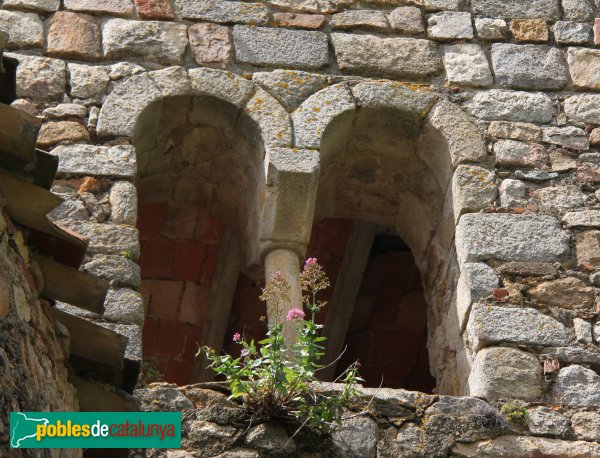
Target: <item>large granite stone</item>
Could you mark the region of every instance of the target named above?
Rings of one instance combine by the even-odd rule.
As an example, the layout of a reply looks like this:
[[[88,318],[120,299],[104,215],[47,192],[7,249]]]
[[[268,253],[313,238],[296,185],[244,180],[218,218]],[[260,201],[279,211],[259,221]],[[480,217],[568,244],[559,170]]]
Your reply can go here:
[[[544,18],[550,20],[556,20],[560,18],[560,9],[559,0],[514,0],[510,1],[494,0],[472,0],[473,13],[488,17],[523,18]]]
[[[563,257],[569,252],[568,238],[561,229],[557,219],[550,216],[535,215],[483,214],[467,214],[462,216],[457,228],[456,241],[457,254],[460,262],[471,262],[492,259],[522,261],[554,261]]]
[[[139,293],[127,288],[122,288],[118,289],[109,289],[104,305],[104,316],[107,320],[124,324],[131,324],[142,325],[144,318],[144,306],[142,297]]]
[[[477,18],[475,20],[475,25],[477,32],[477,36],[480,40],[487,41],[503,41],[508,35],[508,29],[505,19]]]
[[[495,200],[497,196],[497,187],[495,174],[479,166],[461,165],[456,169],[452,181],[452,186],[454,213],[455,218],[466,212],[471,212],[478,211],[492,204]]]
[[[259,26],[268,24],[270,17],[269,9],[264,5],[260,3],[254,3],[235,1],[211,0],[175,0],[176,9],[181,18],[201,20],[209,22],[226,23],[236,23],[251,24]]]
[[[576,95],[566,98],[564,102],[564,110],[570,120],[595,124],[600,124],[600,95],[592,94],[584,94],[580,95]]]
[[[198,65],[213,65],[224,69],[228,64],[230,59],[232,44],[228,27],[210,23],[198,23],[189,27],[188,32],[191,52],[195,60]]]
[[[289,111],[293,111],[305,100],[314,93],[323,88],[327,85],[328,80],[327,76],[300,71],[284,70],[275,70],[271,72],[258,72],[253,74],[253,81],[257,82],[268,92],[273,96]]]
[[[397,438],[400,446],[400,453],[393,456],[411,456],[434,457],[448,456],[448,451],[456,441],[470,442],[495,436],[507,430],[507,424],[498,410],[480,399],[465,397],[440,396],[437,401],[427,408],[422,423],[417,430],[421,432],[421,441],[415,441],[412,448],[403,450],[402,445],[406,436],[400,431]]]
[[[587,89],[596,90],[600,89],[600,50],[596,50],[584,48],[569,48],[567,54],[567,60],[569,65],[569,69],[574,87],[578,89]]]
[[[554,113],[554,108],[551,100],[547,95],[540,93],[530,93],[518,91],[491,89],[493,90],[478,92],[471,101],[466,104],[466,108],[476,117],[487,120],[499,120],[520,122],[547,123],[551,121]],[[598,115],[600,118],[600,109],[598,109]]]
[[[80,175],[112,176],[116,177],[132,179],[136,173],[136,160],[135,151],[132,146],[124,145],[110,147],[81,144],[75,144],[73,145],[61,145],[53,150],[52,154],[58,156],[60,161],[58,171],[60,173]]]
[[[377,457],[377,444],[379,436],[379,429],[377,423],[369,417],[360,417],[352,418],[343,422],[340,428],[336,429],[333,434],[333,440],[336,448],[340,456],[355,457]]]
[[[494,151],[497,164],[506,167],[542,167],[546,165],[548,161],[548,154],[545,148],[538,144],[529,142],[529,143],[512,140],[508,140],[502,139],[494,144]]]
[[[153,62],[168,65],[176,65],[182,62],[184,52],[188,44],[187,27],[183,24],[158,21],[138,21],[119,19],[110,19],[104,23],[102,27],[104,55],[106,59],[118,60],[122,59]]]
[[[501,206],[504,207],[523,206],[527,192],[527,185],[520,180],[506,179],[501,182],[499,189],[499,194]]]
[[[440,40],[446,40],[469,39],[473,38],[473,30],[470,12],[442,12],[428,17],[428,33],[429,37]]]
[[[592,27],[587,24],[583,23],[567,21],[557,21],[553,27],[554,36],[558,44],[576,44],[580,45],[588,43],[592,34]]]
[[[475,443],[468,444],[464,443],[455,445],[452,449],[453,456],[464,458],[483,458],[540,456],[565,457],[590,457],[600,455],[600,445],[582,441],[571,441],[548,438],[544,438],[525,436],[506,435],[493,439]]]
[[[477,44],[460,44],[456,45],[451,45],[444,48],[443,60],[447,75],[448,82],[452,84],[459,84],[467,86],[480,87],[485,87],[493,85],[493,79],[487,59],[482,49]]]
[[[565,127],[546,127],[542,129],[542,139],[544,142],[564,147],[579,150],[585,150],[589,149],[589,143],[585,130],[572,126],[567,126]]]
[[[103,101],[107,91],[110,80],[108,68],[104,66],[99,66],[85,65],[74,63],[69,63],[68,68],[70,87],[70,93],[73,98],[88,100],[98,103]]]
[[[563,436],[569,432],[569,419],[555,410],[548,407],[540,406],[528,409],[526,422],[530,432],[535,435],[548,436]]]
[[[124,225],[120,225],[109,223],[77,222],[65,222],[64,225],[70,229],[88,238],[89,239],[88,252],[92,254],[102,254],[125,255],[135,260],[139,258],[140,253],[139,236],[137,229]]]
[[[101,55],[100,34],[100,29],[94,18],[88,15],[62,11],[54,14],[49,22],[47,50],[47,54],[50,56],[80,60],[95,60],[99,59]]]
[[[340,70],[354,74],[393,77],[403,77],[420,79],[439,74],[442,68],[442,61],[435,43],[426,40],[410,38],[383,38],[372,35],[362,35],[339,33],[332,33],[331,38]]]
[[[593,267],[596,268],[600,267],[600,231],[594,230],[577,233],[575,237],[576,257],[578,264],[589,264]]]
[[[424,32],[425,28],[423,22],[422,14],[419,8],[412,6],[407,6],[403,7],[399,7],[391,11],[388,15],[388,21],[395,32],[406,34],[416,34]]]
[[[473,308],[467,326],[467,333],[474,349],[478,349],[488,345],[498,344],[504,342],[527,345],[553,346],[566,345],[568,341],[567,331],[563,324],[551,317],[531,308],[520,308],[489,306],[477,303]]]
[[[349,10],[333,15],[331,21],[331,26],[333,30],[370,30],[376,32],[385,33],[389,31],[390,27],[385,15],[382,11],[372,10]]]
[[[42,101],[58,100],[62,98],[65,92],[66,80],[66,63],[60,60],[41,57],[24,55],[20,54],[6,53],[6,56],[14,58],[18,60],[19,64],[17,68],[17,96]]]
[[[530,353],[510,348],[496,347],[483,349],[479,351],[473,363],[468,381],[469,392],[471,396],[480,397],[488,400],[507,399],[538,400],[542,393],[542,368],[536,356]]]
[[[560,186],[554,186],[537,189],[530,194],[539,209],[543,211],[562,210],[566,210],[583,206],[587,198],[586,194],[581,191],[577,185],[562,185]]]
[[[593,288],[578,278],[572,277],[566,277],[540,283],[527,291],[527,295],[532,299],[540,303],[570,309],[582,308],[587,309],[591,308],[594,303],[595,296]]]
[[[563,13],[563,17],[568,20],[584,22],[589,20],[594,17],[594,9],[591,4],[590,0],[561,0]]]
[[[574,406],[600,406],[600,376],[592,370],[578,365],[573,365],[561,369],[557,377],[552,386],[549,396],[550,402]]]
[[[64,5],[65,9],[99,15],[121,16],[128,17],[132,15],[134,10],[134,5],[132,0],[64,0]]]
[[[497,84],[504,87],[531,90],[560,90],[567,84],[568,78],[565,60],[561,50],[543,45],[519,45],[503,43],[492,45],[492,62]]]
[[[83,266],[85,271],[93,275],[95,275],[110,281],[115,281],[118,285],[139,288],[141,284],[141,269],[136,263],[123,256],[98,254]]]
[[[563,222],[565,223],[567,228],[577,227],[596,228],[600,227],[600,210],[592,210],[585,210],[570,212],[566,213],[563,218]]]
[[[44,13],[53,12],[58,10],[60,6],[60,0],[3,0],[3,8],[8,9],[14,9],[31,11]]]
[[[466,263],[461,268],[461,273],[458,282],[456,292],[456,301],[457,313],[461,330],[464,329],[467,322],[472,304],[479,300],[484,299],[492,294],[494,289],[499,287],[499,279],[493,268],[484,263]]]
[[[7,49],[19,49],[35,47],[40,48],[44,46],[44,26],[42,21],[37,14],[0,10],[0,30],[9,34],[9,39]]]
[[[241,63],[265,67],[286,67],[306,69],[318,69],[327,66],[329,62],[328,45],[327,35],[318,31],[310,31],[241,26],[235,26],[233,30],[233,36],[236,60]]]
[[[571,423],[576,437],[581,440],[600,441],[600,413],[596,412],[577,412],[571,419]]]
[[[111,211],[110,221],[120,224],[127,224],[132,226],[136,226],[137,216],[137,193],[136,188],[132,183],[125,181],[117,181],[112,185],[109,196]]]

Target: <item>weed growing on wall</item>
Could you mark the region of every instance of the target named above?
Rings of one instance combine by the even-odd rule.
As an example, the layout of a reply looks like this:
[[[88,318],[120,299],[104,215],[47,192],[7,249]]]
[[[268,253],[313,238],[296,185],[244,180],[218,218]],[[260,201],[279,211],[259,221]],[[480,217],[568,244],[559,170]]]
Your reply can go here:
[[[241,356],[236,358],[230,355],[219,355],[211,348],[203,347],[198,351],[210,361],[209,367],[226,378],[233,398],[241,399],[251,415],[256,419],[265,420],[277,418],[297,420],[304,426],[327,432],[334,426],[341,424],[344,411],[358,396],[357,383],[361,381],[356,363],[347,368],[336,381],[342,384],[342,390],[326,396],[313,389],[313,383],[318,381],[316,374],[323,366],[318,363],[323,354],[325,337],[320,336],[321,325],[315,322],[315,315],[326,303],[317,300],[317,293],[329,286],[329,279],[314,257],[306,261],[301,276],[304,303],[298,308],[293,308],[287,313],[286,320],[296,327],[297,337],[295,342],[286,346],[283,335],[284,322],[278,322],[268,325],[267,337],[257,343],[253,340],[248,341],[237,332],[232,339],[242,347]],[[260,300],[273,302],[277,311],[283,302],[288,300],[290,285],[280,272],[276,272],[263,290]]]
[[[518,424],[526,424],[527,420],[528,412],[527,406],[524,402],[517,400],[511,400],[506,402],[500,406],[500,410],[507,420],[513,423]]]

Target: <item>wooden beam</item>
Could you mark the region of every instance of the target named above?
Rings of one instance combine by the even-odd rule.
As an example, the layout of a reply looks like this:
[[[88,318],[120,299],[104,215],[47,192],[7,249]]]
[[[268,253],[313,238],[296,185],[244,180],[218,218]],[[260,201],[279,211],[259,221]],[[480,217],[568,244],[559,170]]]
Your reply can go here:
[[[134,400],[125,398],[116,392],[108,391],[97,384],[74,375],[70,381],[76,389],[79,402],[80,411],[89,412],[101,411],[102,412],[120,412],[124,411],[131,412],[140,410],[139,406]]]
[[[57,320],[66,326],[70,334],[70,349],[71,361],[77,372],[93,372],[107,382],[120,388],[122,382],[123,362],[126,347],[128,342],[128,338],[114,331],[82,318],[70,314],[54,307],[54,314]]]
[[[80,238],[54,224],[48,219],[47,214],[63,202],[63,199],[40,187],[20,180],[9,174],[0,170],[0,192],[6,200],[6,210],[13,221],[19,224],[23,225],[65,241],[77,247],[85,249],[87,244]]]
[[[100,278],[80,271],[57,262],[50,258],[36,253],[34,257],[41,269],[44,279],[44,287],[41,293],[43,297],[64,302],[98,314],[102,314],[104,310],[104,302],[109,286],[109,282]]]
[[[25,112],[4,104],[0,104],[0,151],[16,158],[24,163],[33,162],[35,159],[35,146],[37,141],[37,137],[41,126],[41,121]]]
[[[241,255],[237,244],[231,232],[227,230],[220,249],[217,268],[211,289],[208,316],[203,331],[203,340],[202,344],[213,348],[217,353],[221,352],[224,339],[227,328],[237,284],[241,268]],[[192,378],[193,382],[208,382],[214,380],[215,373],[207,367],[208,363],[203,357],[196,358]]]
[[[328,306],[328,310],[322,335],[327,338],[325,342],[326,349],[323,364],[328,366],[318,372],[318,377],[325,381],[331,381],[335,375],[337,364],[333,363],[343,350],[345,340],[371,250],[376,231],[376,224],[359,221],[355,221],[347,244],[339,274],[335,285],[333,294]]]

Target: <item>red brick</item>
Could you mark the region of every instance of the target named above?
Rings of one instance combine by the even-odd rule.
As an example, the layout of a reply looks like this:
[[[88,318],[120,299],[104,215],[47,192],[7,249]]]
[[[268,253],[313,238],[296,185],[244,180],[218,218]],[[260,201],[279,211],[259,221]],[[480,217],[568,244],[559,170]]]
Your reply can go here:
[[[173,359],[180,357],[184,349],[186,333],[186,324],[175,320],[164,320],[160,319],[158,325],[158,330],[154,347],[156,356],[167,356]]]
[[[171,269],[175,247],[175,242],[171,240],[154,240],[152,241],[142,242],[140,264],[143,278],[168,278],[171,273]]]
[[[193,364],[196,357],[199,346],[203,344],[202,337],[202,332],[200,328],[192,325],[188,325],[186,336],[186,341],[184,349],[183,358],[184,362]]]
[[[176,319],[184,285],[184,282],[180,281],[156,280],[145,280],[146,284],[150,283],[151,291],[149,314],[152,317],[164,319]]]
[[[160,202],[158,203],[150,203],[141,205],[138,211],[139,215],[137,224],[140,236],[140,240],[150,240],[159,237],[166,218],[167,210],[167,202]]]
[[[320,223],[318,247],[327,251],[333,255],[339,257],[343,257],[352,227],[353,220],[347,219],[326,219]]]
[[[223,226],[211,213],[206,210],[200,210],[198,213],[198,217],[196,225],[196,232],[195,236],[196,240],[202,241],[208,244],[218,245],[221,239],[221,235],[223,231]]]
[[[198,283],[187,282],[180,305],[178,319],[184,322],[190,323],[197,326],[201,326],[205,320],[209,305],[210,289],[197,284]]]
[[[146,318],[144,324],[142,335],[142,340],[143,356],[153,356],[154,345],[156,337],[158,330],[158,320],[151,318]]]
[[[210,287],[212,283],[216,269],[218,260],[219,253],[219,249],[216,247],[210,246],[207,248],[205,260],[203,267],[203,271],[199,280],[200,284],[203,286]]]
[[[187,240],[181,240],[176,242],[175,255],[175,259],[173,269],[173,276],[178,279],[188,281],[196,281],[200,275],[205,261],[206,253],[206,247],[203,243]]]
[[[191,383],[191,378],[193,369],[193,365],[179,361],[168,361],[162,366],[164,367],[165,381],[179,385],[186,385]]]
[[[166,220],[162,232],[162,236],[170,238],[176,238],[189,240],[194,238],[194,234],[195,230],[198,210],[196,205],[191,203],[173,202],[172,201],[168,203]]]
[[[135,0],[136,8],[139,16],[144,19],[161,20],[172,20],[174,16],[169,0]]]

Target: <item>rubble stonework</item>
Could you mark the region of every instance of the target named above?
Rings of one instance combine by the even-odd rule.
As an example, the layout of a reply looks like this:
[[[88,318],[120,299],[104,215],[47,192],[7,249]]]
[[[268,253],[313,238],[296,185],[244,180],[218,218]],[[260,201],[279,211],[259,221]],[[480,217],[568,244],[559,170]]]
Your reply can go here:
[[[16,105],[44,120],[40,145],[59,157],[59,179],[52,189],[66,200],[52,215],[53,221],[91,238],[84,269],[112,282],[105,315],[93,320],[138,331],[145,313],[144,346],[164,342],[162,357],[191,376],[195,342],[211,334],[215,278],[227,274],[217,261],[223,259],[258,278],[277,263],[268,254],[285,250],[289,259],[304,258],[313,223],[328,218],[359,219],[392,229],[408,244],[421,271],[428,305],[428,345],[430,365],[440,395],[477,396],[496,403],[513,396],[532,403],[551,403],[565,416],[574,415],[570,429],[536,410],[526,436],[457,433],[462,438],[424,455],[487,456],[528,454],[537,449],[560,455],[597,454],[597,426],[592,411],[600,402],[582,383],[597,384],[600,368],[598,303],[600,260],[600,3],[586,0],[484,0],[352,1],[320,0],[208,1],[16,0],[1,4],[0,29],[11,33],[10,56],[18,59]],[[363,442],[365,456],[387,449],[381,456],[410,455],[409,444],[429,444],[437,434],[412,421],[375,428],[366,420],[359,429],[376,434]],[[190,426],[191,447],[216,455],[226,450],[216,437],[240,434],[229,422],[198,418]],[[260,449],[264,432],[258,432],[227,446]],[[132,332],[131,355],[140,358],[139,332]],[[80,39],[63,32],[79,26]]]

